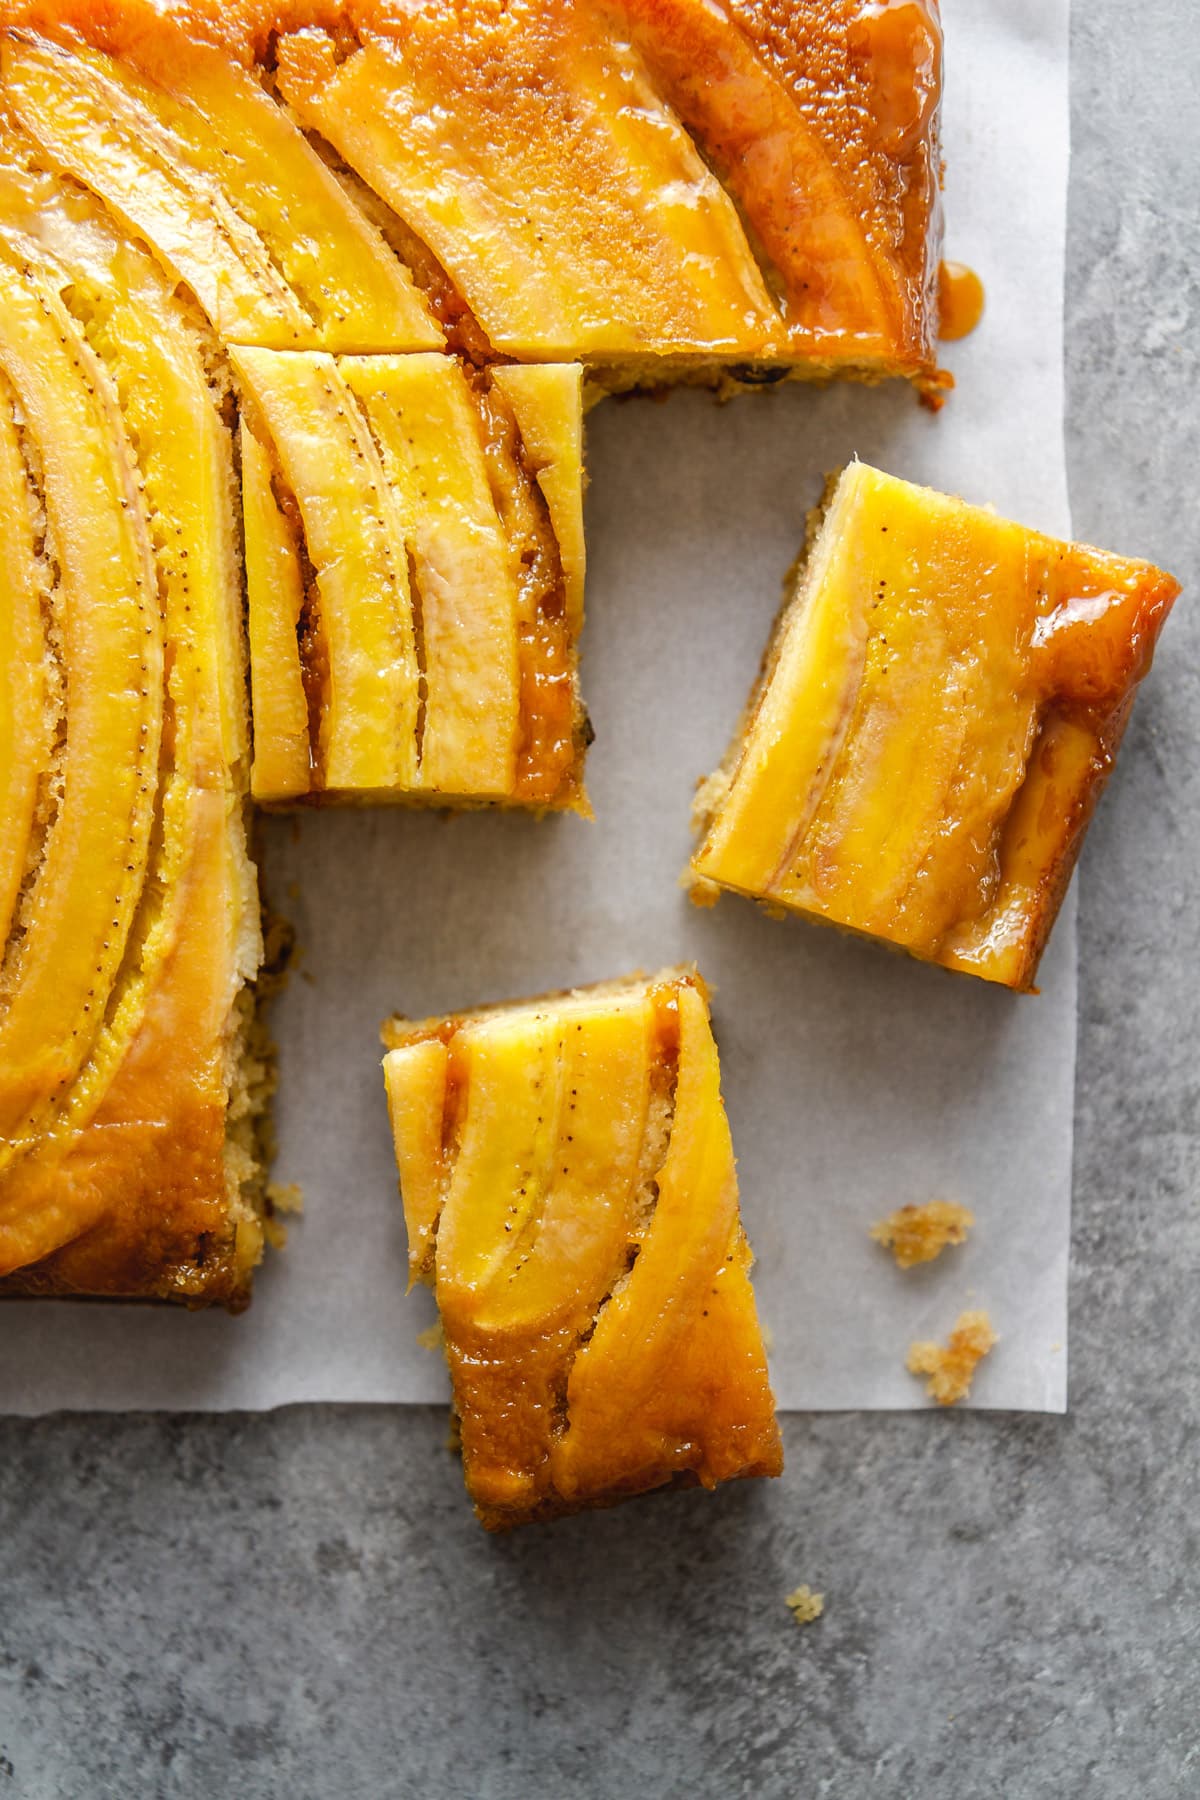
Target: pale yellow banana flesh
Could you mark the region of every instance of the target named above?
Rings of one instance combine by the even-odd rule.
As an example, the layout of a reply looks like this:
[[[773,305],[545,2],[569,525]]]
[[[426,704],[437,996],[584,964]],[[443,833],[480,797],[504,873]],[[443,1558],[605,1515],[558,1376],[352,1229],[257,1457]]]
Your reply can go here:
[[[303,580],[294,533],[273,492],[271,455],[243,418],[240,431],[243,521],[254,742],[251,784],[254,797],[270,801],[288,799],[308,793],[312,776],[308,707],[297,634],[304,601]]]
[[[7,940],[29,853],[41,776],[50,759],[50,722],[47,716],[47,654],[40,608],[41,581],[35,553],[34,521],[29,502],[25,468],[8,395],[0,409],[0,538],[6,549],[0,564],[0,866],[0,945]]]
[[[418,785],[439,792],[509,793],[513,790],[520,707],[517,630],[518,566],[493,502],[481,447],[478,420],[467,383],[452,360],[439,356],[344,359],[342,376],[365,412],[401,517],[413,588],[419,597],[424,700]]]
[[[328,698],[318,750],[326,787],[368,792],[415,784],[418,676],[403,524],[369,429],[331,356],[235,347],[230,353],[233,366],[269,437],[298,506],[320,594],[320,620],[328,655]]]

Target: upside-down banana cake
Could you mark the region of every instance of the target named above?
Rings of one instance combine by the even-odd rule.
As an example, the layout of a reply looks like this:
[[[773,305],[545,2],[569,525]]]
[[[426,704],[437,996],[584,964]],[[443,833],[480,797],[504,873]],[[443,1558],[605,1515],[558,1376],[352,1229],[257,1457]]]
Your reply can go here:
[[[702,786],[696,812],[703,838],[691,862],[697,898],[710,899],[723,887],[885,940],[922,958],[1016,989],[1029,989],[1163,623],[1180,588],[1175,579],[1150,565],[1025,529],[993,513],[854,463],[834,481],[793,579],[750,705],[721,770]]]
[[[396,1020],[386,1027],[384,1065],[414,1277],[434,1286],[460,1425],[466,1483],[481,1519],[491,1530],[609,1503],[665,1485],[715,1485],[735,1477],[779,1474],[781,1449],[749,1274],[751,1255],[739,1218],[736,1174],[705,990],[694,972],[676,971],[421,1023]]]

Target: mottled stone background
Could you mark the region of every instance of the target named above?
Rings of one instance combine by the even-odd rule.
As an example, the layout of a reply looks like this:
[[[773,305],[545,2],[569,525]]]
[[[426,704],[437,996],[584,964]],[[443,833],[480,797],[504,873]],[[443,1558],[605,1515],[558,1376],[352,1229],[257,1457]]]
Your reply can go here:
[[[252,1418],[64,1417],[0,1425],[0,1799],[107,1796],[608,1800],[633,1795],[885,1797],[920,1800],[1083,1796],[1135,1800],[1200,1793],[1200,1453],[1199,1032],[1195,1020],[1200,962],[1196,602],[1176,613],[1084,861],[1071,1415],[1065,1420],[962,1415],[789,1417],[788,1470],[781,1484],[703,1499],[684,1494],[492,1543],[471,1520],[440,1416],[424,1411],[300,1408]],[[1072,494],[1079,535],[1156,556],[1194,587],[1199,539],[1200,44],[1193,0],[1075,0],[1068,366]],[[799,1631],[782,1596],[803,1580],[827,1594],[825,1618]]]

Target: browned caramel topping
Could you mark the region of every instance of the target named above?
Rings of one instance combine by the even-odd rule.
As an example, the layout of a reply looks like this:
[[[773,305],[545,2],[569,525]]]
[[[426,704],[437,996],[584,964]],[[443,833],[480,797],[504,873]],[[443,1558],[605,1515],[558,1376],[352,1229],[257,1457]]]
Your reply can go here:
[[[746,36],[769,57],[796,96],[802,115],[822,136],[872,247],[896,262],[915,305],[932,272],[924,264],[929,241],[924,225],[936,201],[938,170],[936,110],[941,81],[942,37],[936,7],[925,0],[733,0],[732,10]]]

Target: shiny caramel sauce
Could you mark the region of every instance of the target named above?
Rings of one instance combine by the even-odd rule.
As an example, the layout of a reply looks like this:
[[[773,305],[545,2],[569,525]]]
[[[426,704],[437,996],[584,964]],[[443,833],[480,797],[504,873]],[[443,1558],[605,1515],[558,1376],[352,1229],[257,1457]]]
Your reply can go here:
[[[940,163],[939,108],[942,74],[942,30],[935,0],[729,0],[729,11],[761,57],[782,77],[812,135],[834,166],[877,270],[891,270],[911,331],[924,329],[930,235],[936,241]]]
[[[550,804],[573,792],[578,785],[581,723],[577,698],[572,636],[565,612],[561,553],[534,471],[526,465],[524,446],[516,419],[498,387],[477,377],[473,386],[480,413],[485,453],[497,506],[509,540],[519,549],[522,598],[518,642],[520,695],[520,732],[512,797],[523,804]]]
[[[946,341],[958,341],[974,331],[980,322],[985,308],[985,291],[979,276],[966,265],[952,261],[942,261],[939,271],[939,336]]]
[[[519,643],[522,734],[518,752],[514,795],[527,803],[550,802],[574,785],[578,759],[575,688],[571,650],[564,622],[540,610],[534,623],[521,627]]]

